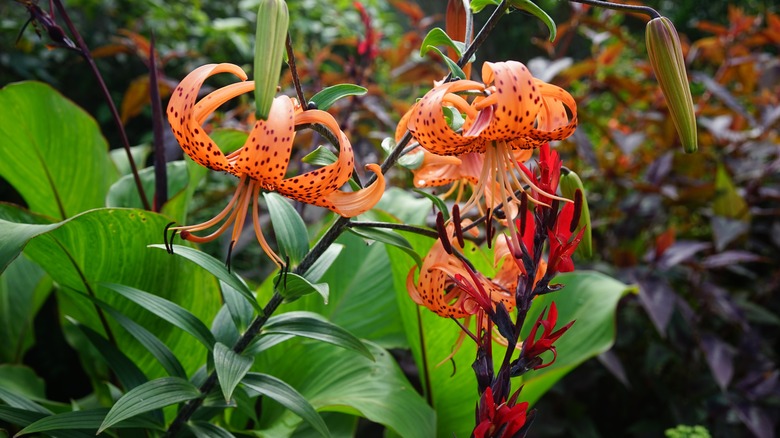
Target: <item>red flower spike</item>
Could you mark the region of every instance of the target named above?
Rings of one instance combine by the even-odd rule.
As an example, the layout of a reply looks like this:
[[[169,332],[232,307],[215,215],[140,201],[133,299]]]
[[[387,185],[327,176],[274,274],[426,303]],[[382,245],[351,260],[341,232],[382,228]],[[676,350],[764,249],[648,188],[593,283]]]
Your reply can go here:
[[[480,399],[478,411],[477,425],[472,433],[472,438],[508,438],[516,436],[523,428],[526,422],[528,405],[527,401],[516,405],[513,401],[507,402],[503,400],[498,405],[494,399],[492,390],[489,386],[483,393]]]
[[[548,234],[550,245],[550,253],[548,261],[548,269],[551,272],[570,272],[574,270],[574,265],[571,257],[583,237],[584,228],[572,239],[571,223],[575,215],[575,204],[566,204],[559,213],[553,230],[548,230]]]
[[[542,363],[533,367],[533,369],[539,369],[544,368],[553,364],[557,358],[557,352],[554,344],[576,321],[572,321],[555,332],[552,331],[557,323],[558,314],[556,306],[552,301],[546,320],[544,316],[546,309],[542,311],[523,344],[522,356],[527,363],[547,351],[552,351],[554,356],[552,360],[546,364]],[[539,339],[535,341],[537,330],[540,326],[543,327],[543,332]]]

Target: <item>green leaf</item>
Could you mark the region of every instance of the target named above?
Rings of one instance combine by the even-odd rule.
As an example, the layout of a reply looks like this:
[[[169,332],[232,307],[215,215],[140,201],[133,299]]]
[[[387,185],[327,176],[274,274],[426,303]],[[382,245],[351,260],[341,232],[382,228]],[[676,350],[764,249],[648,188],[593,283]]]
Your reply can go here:
[[[524,374],[522,383],[524,387],[519,399],[533,404],[556,382],[586,360],[610,349],[615,339],[615,313],[618,302],[629,290],[627,285],[603,274],[589,271],[578,271],[559,275],[553,282],[564,284],[565,288],[560,292],[541,296],[534,300],[523,327],[522,334],[525,338],[544,307],[548,307],[554,301],[558,310],[558,325],[562,326],[572,320],[576,320],[575,324],[555,344],[559,356],[551,366]],[[545,362],[551,358],[551,352],[549,358],[545,356]]]
[[[327,110],[338,100],[348,96],[361,96],[367,94],[367,89],[358,85],[350,84],[340,84],[324,88],[309,99],[309,103],[314,103],[319,110]]]
[[[200,397],[201,393],[194,385],[183,379],[176,377],[165,377],[148,382],[129,391],[120,398],[109,411],[98,430],[98,434],[119,422],[146,412]]]
[[[21,194],[31,211],[62,220],[84,211],[103,206],[108,188],[119,176],[108,155],[108,146],[95,120],[72,102],[66,99],[50,86],[36,82],[22,82],[8,85],[0,90],[0,139],[0,157],[0,176],[5,179]]]
[[[214,367],[226,402],[230,401],[234,390],[238,384],[250,369],[254,361],[251,357],[243,356],[234,352],[233,350],[221,343],[216,343],[214,350]]]
[[[155,357],[170,375],[183,378],[187,377],[186,372],[179,361],[170,349],[151,332],[124,315],[106,303],[98,300],[95,300],[100,307],[112,318],[137,340]]]
[[[102,336],[98,333],[90,328],[80,324],[71,318],[68,318],[70,323],[76,327],[82,332],[109,367],[116,375],[121,385],[127,390],[134,388],[144,383],[148,380],[141,370],[123,353]]]
[[[407,153],[399,157],[397,161],[398,165],[402,166],[408,169],[413,170],[417,169],[422,165],[424,158],[424,154],[419,151],[412,153]],[[396,147],[396,143],[392,137],[386,137],[381,141],[381,146],[387,155],[390,155]],[[446,112],[446,106],[441,108]]]
[[[329,268],[336,260],[344,248],[344,246],[337,243],[332,243],[310,267],[303,276],[310,282],[314,283],[318,282]]]
[[[116,167],[120,175],[124,176],[130,174],[132,170],[126,152],[124,148],[109,150],[109,156]],[[151,144],[142,144],[140,145],[130,147],[130,150],[133,161],[138,169],[144,169],[146,161],[152,150]]]
[[[45,417],[30,424],[18,433],[16,436],[26,435],[32,433],[75,429],[96,431],[110,410],[102,408],[79,411],[71,411]],[[130,419],[120,422],[113,426],[115,428],[142,428],[147,429],[162,430],[161,424],[140,416],[139,418]]]
[[[241,293],[231,286],[223,281],[220,280],[220,285],[224,302],[227,307],[237,331],[243,332],[249,325],[254,315],[254,312],[252,307],[242,295]]]
[[[749,222],[750,218],[749,208],[745,200],[739,194],[729,174],[723,165],[719,164],[717,169],[715,183],[717,194],[714,201],[713,210],[716,215],[722,216],[731,219]]]
[[[592,231],[591,220],[587,198],[584,186],[581,180],[577,174],[570,170],[565,170],[561,173],[559,186],[563,197],[574,200],[577,190],[580,190],[582,194],[582,204],[579,223],[574,231],[575,235],[584,229],[582,239],[577,248],[578,253],[586,257],[591,257],[592,253]]]
[[[256,391],[263,395],[276,401],[307,422],[322,436],[330,437],[330,433],[327,426],[311,404],[297,391],[292,387],[283,381],[270,375],[258,373],[251,373],[246,376],[242,382],[246,387]]]
[[[388,428],[388,432],[407,438],[427,438],[435,436],[435,413],[412,387],[390,354],[374,344],[366,343],[376,361],[371,360],[354,352],[327,344],[298,340],[267,351],[258,357],[256,367],[276,376],[294,387],[315,409],[358,415]],[[301,421],[278,405],[269,403],[263,405],[263,417],[260,427],[271,436],[287,436]],[[473,422],[473,408],[468,418]]]
[[[500,0],[472,0],[470,4],[471,9],[474,13],[478,13],[488,5],[500,6]]]
[[[0,387],[19,396],[32,400],[36,399],[41,400],[45,400],[45,383],[43,379],[37,376],[33,370],[27,366],[19,365],[4,364],[0,366]]]
[[[420,50],[420,56],[423,57],[431,50],[436,50],[441,56],[442,52],[436,47],[443,45],[451,48],[456,51],[458,57],[462,57],[462,51],[461,46],[455,44],[455,42],[447,35],[445,31],[438,27],[430,30],[422,42]]]
[[[105,201],[107,207],[143,208],[132,173],[122,177],[110,187]],[[188,166],[184,160],[168,162],[166,168],[169,199],[165,206],[170,207],[170,201],[186,189],[189,182]],[[153,194],[155,190],[155,170],[152,166],[139,170],[139,175],[146,194]],[[180,205],[172,211],[168,208],[164,208],[164,213],[178,220],[183,220],[186,212],[186,206]]]
[[[289,273],[280,273],[276,275],[274,282],[278,284],[277,289],[287,302],[292,302],[302,297],[316,292],[321,295],[325,304],[328,304],[329,292],[329,285],[326,283],[311,283],[305,278],[296,274],[288,272]]]
[[[25,426],[45,417],[47,414],[35,411],[31,411],[16,407],[3,405],[0,405],[0,419],[9,423],[21,426]]]
[[[366,239],[373,240],[397,247],[413,258],[413,259],[418,266],[422,264],[422,261],[420,257],[405,238],[392,230],[384,229],[373,227],[359,227],[360,222],[353,222],[348,230],[353,233]]]
[[[307,253],[309,248],[308,235],[304,221],[287,200],[279,194],[271,192],[263,194],[267,205],[276,238],[282,258],[289,257],[291,266],[297,265]]]
[[[38,224],[22,224],[9,222],[0,218],[0,273],[4,271],[8,267],[10,263],[16,259],[30,240],[35,237],[55,229],[61,224],[50,224],[46,225]]]
[[[96,286],[103,281],[120,283],[143,290],[184,306],[200,320],[211,320],[220,306],[217,281],[210,275],[194,265],[160,251],[149,251],[148,244],[162,241],[162,231],[170,219],[155,213],[129,209],[98,209],[81,214],[59,224],[57,228],[32,239],[25,248],[25,255],[42,267],[66,293],[58,294],[58,305],[62,313],[97,331],[102,331],[102,325],[95,310],[95,303],[86,298],[90,293],[156,335],[179,359],[185,371],[192,372],[202,365],[206,350],[197,340],[108,289]],[[116,323],[109,321],[121,351],[133,360],[149,379],[165,375],[165,370],[149,351]],[[86,362],[96,358],[94,351],[90,348],[81,352]],[[95,373],[94,378],[103,378]]]
[[[212,350],[215,343],[214,337],[206,325],[194,315],[179,305],[165,299],[141,290],[120,284],[102,283],[102,286],[109,288],[137,304],[143,308],[172,324],[180,328],[191,335],[203,344],[207,349]]]
[[[444,220],[447,221],[450,219],[450,213],[446,205],[442,199],[437,196],[431,194],[421,190],[417,189],[412,190],[417,193],[422,195],[428,199],[431,200],[438,210],[438,211],[442,212]]]
[[[253,294],[239,277],[231,272],[225,267],[224,263],[204,252],[188,247],[180,245],[172,245],[173,250],[173,254],[187,259],[201,267],[216,277],[221,281],[225,282],[247,299],[258,312],[262,310]],[[166,250],[165,245],[155,244],[148,247],[152,248],[161,249]]]
[[[302,162],[313,165],[325,166],[334,163],[339,159],[329,148],[319,145],[316,149],[305,156],[301,160]]]
[[[556,39],[557,31],[556,25],[554,21],[546,12],[533,2],[529,0],[510,0],[510,5],[520,10],[527,12],[541,20],[548,28],[550,35],[548,40],[553,41]]]
[[[186,426],[196,438],[236,438],[230,432],[214,424],[204,422],[190,423]]]
[[[3,346],[0,350],[0,363],[21,363],[25,353],[35,343],[34,318],[52,290],[52,281],[39,266],[25,257],[20,257],[11,262],[0,277],[0,339],[4,339]]]
[[[357,338],[346,330],[330,322],[322,316],[312,312],[296,311],[274,316],[269,319],[263,328],[261,335],[295,335],[325,342],[358,352],[370,359],[374,359],[365,345]]]
[[[8,405],[8,406],[33,412],[44,414],[52,414],[51,411],[24,397],[1,387],[0,388],[0,399]]]

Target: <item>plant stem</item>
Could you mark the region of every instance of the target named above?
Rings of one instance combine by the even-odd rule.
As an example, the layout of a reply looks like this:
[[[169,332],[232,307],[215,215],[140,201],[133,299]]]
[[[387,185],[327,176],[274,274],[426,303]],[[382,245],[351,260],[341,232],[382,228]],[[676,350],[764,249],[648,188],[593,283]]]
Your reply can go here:
[[[303,109],[306,109],[307,103],[305,97],[303,93],[299,75],[298,75],[292,43],[289,31],[285,42],[288,59],[288,66],[289,66],[293,84],[295,88],[299,103]]]
[[[128,159],[136,186],[143,205],[146,210],[151,210],[151,206],[144,190],[134,161],[131,153],[129,141],[118,111],[107,87],[85,42],[73,23],[70,19],[64,6],[61,0],[53,0],[54,4],[61,15],[79,48],[80,53],[88,64],[108,105],[115,123],[119,131],[120,137]]]
[[[155,212],[159,212],[167,201],[168,197],[167,188],[167,172],[163,131],[164,127],[164,123],[158,84],[158,69],[156,60],[155,41],[154,33],[152,32],[150,42],[149,64],[150,76],[150,95],[153,119],[154,155],[155,185],[155,189],[153,201],[153,207]]]
[[[626,12],[641,13],[649,16],[653,19],[661,17],[661,15],[654,9],[650,7],[637,5],[630,5],[614,3],[600,0],[568,0],[572,2],[584,4],[615,10]]]

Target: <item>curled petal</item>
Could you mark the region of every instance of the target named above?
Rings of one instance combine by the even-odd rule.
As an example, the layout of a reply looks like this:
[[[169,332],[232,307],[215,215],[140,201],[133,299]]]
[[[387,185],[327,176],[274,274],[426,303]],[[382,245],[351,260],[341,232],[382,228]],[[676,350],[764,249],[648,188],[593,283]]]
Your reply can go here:
[[[185,77],[172,94],[168,107],[168,118],[173,132],[184,152],[195,161],[204,166],[213,170],[230,172],[232,169],[226,157],[201,127],[202,122],[208,114],[206,104],[196,107],[198,93],[204,81],[212,75],[225,72],[232,73],[244,82],[248,78],[240,67],[232,64],[222,63],[224,64],[208,64],[198,68]],[[227,91],[220,89],[208,96],[208,101],[223,102],[231,97],[236,90],[230,87]]]
[[[353,217],[364,213],[372,208],[381,198],[385,189],[385,180],[379,165],[375,164],[369,164],[365,167],[377,175],[377,179],[369,186],[354,192],[343,192],[339,190],[333,192],[326,196],[326,200],[332,205],[324,205],[328,208],[344,217]]]
[[[442,107],[445,101],[451,104],[455,104],[456,100],[447,94],[460,91],[475,90],[481,90],[485,87],[478,82],[462,80],[443,84],[431,90],[412,108],[407,126],[421,146],[433,153],[441,155],[457,155],[479,150],[483,143],[480,138],[468,138],[452,130],[445,119]]]
[[[538,115],[537,122],[537,127],[529,132],[527,138],[530,144],[534,144],[536,147],[549,141],[560,140],[567,138],[573,134],[577,125],[577,114],[576,103],[570,94],[559,87],[535,79],[535,83],[540,91],[543,98],[543,106]],[[567,107],[571,113],[571,117],[566,111]]]
[[[483,162],[482,155],[475,153],[469,153],[457,157],[453,156],[441,156],[423,150],[419,152],[424,154],[422,165],[417,169],[413,170],[414,178],[414,185],[419,188],[425,187],[442,186],[457,181],[465,180],[475,184],[477,183],[481,170]]]

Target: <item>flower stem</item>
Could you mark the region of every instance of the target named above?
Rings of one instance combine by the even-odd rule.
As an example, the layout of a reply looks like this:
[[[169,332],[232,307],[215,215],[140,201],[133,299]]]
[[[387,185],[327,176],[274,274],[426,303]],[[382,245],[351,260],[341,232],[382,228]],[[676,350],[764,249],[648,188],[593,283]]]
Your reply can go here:
[[[150,95],[151,101],[153,122],[154,154],[155,188],[153,200],[153,207],[155,212],[161,211],[162,207],[168,200],[167,183],[167,172],[163,132],[164,128],[164,122],[158,83],[158,69],[156,60],[155,41],[154,33],[152,31],[150,42],[149,64],[150,78]]]
[[[131,153],[129,141],[118,111],[102,76],[98,69],[89,49],[82,37],[71,20],[61,0],[53,0],[56,7],[65,22],[79,49],[79,52],[88,64],[108,105],[115,123],[119,131],[120,137],[130,165],[134,180],[137,189],[143,205],[146,210],[151,210],[150,204],[142,185],[138,171]]]
[[[410,232],[436,239],[440,236],[436,231],[415,226],[403,224],[382,222],[362,221],[353,221],[346,224],[347,228],[376,228],[393,229]]]
[[[619,4],[601,0],[568,0],[571,2],[585,4],[604,8],[626,12],[630,12],[646,14],[652,18],[657,18],[661,17],[660,13],[651,7],[636,5]]]

